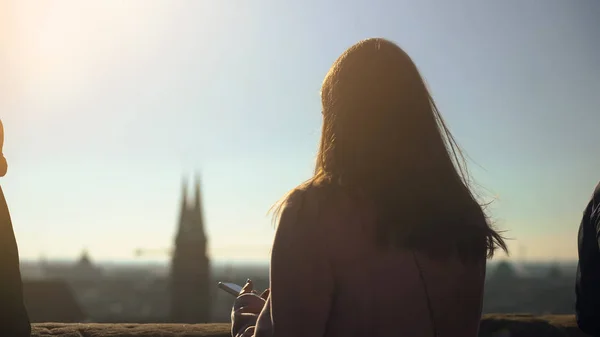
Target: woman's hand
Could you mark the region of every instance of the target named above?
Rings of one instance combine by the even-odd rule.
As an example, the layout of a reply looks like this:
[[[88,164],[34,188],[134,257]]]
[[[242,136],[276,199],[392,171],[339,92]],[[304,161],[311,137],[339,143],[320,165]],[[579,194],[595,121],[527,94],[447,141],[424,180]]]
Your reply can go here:
[[[254,291],[252,282],[249,278],[247,282],[236,299],[234,300],[232,312],[232,336],[241,337],[250,337],[254,335],[254,331],[258,317],[264,307],[269,294],[269,289],[265,290],[261,295],[257,295],[256,291]]]
[[[264,306],[269,295],[270,289],[267,289],[259,296],[253,288],[253,283],[249,278],[246,284],[245,284],[237,298],[234,301],[233,307],[235,312],[242,314],[253,314],[258,315],[262,310]]]

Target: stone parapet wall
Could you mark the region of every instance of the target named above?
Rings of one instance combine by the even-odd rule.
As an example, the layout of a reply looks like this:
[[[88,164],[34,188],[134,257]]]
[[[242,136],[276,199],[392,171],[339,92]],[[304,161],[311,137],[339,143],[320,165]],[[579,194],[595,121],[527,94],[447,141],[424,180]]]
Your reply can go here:
[[[230,335],[228,324],[195,324],[191,325],[181,324],[90,324],[34,323],[32,337],[119,337],[225,337]],[[574,316],[570,315],[555,315],[543,316],[521,315],[488,314],[484,316],[481,326],[480,337],[586,337],[587,335],[583,333],[577,328]]]

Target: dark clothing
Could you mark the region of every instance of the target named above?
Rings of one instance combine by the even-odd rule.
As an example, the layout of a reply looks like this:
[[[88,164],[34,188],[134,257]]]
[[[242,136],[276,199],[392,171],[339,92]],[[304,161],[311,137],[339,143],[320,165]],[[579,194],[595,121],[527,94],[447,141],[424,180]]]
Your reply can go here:
[[[396,336],[431,337],[437,329],[442,336],[463,337],[477,337],[480,323],[486,262],[484,253],[479,264],[464,265],[456,255],[436,258],[410,251],[382,251],[376,244],[375,218],[371,209],[349,198],[328,198],[327,207],[322,207],[317,191],[310,190],[293,192],[282,211],[272,250],[270,277],[270,294],[260,315],[238,313],[239,306],[232,309],[232,336],[241,337],[247,329],[255,329],[249,336],[259,337],[296,336],[334,337],[343,336]]]
[[[582,220],[580,224],[578,236],[578,249],[579,259],[576,280],[576,314],[577,322],[581,330],[593,336],[600,336],[600,247],[599,243],[600,235],[600,183],[596,188],[593,195],[584,212]]]
[[[22,283],[20,271],[18,250],[14,234],[9,211],[2,189],[0,187],[0,336],[4,336],[21,337],[30,336],[31,329],[29,319],[23,301]]]

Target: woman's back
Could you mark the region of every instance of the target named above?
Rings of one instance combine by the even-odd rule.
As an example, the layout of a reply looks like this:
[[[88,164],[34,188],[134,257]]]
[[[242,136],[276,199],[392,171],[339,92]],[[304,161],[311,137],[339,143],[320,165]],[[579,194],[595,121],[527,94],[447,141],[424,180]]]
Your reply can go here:
[[[395,336],[428,337],[445,336],[476,337],[481,313],[486,258],[491,257],[497,248],[507,249],[503,239],[488,223],[486,215],[470,189],[470,181],[461,152],[437,108],[415,64],[400,47],[384,39],[366,39],[348,48],[335,62],[326,76],[321,91],[323,124],[314,176],[283,198],[277,210],[281,210],[271,258],[271,294],[256,326],[256,336]],[[244,305],[241,298],[236,305]]]
[[[441,255],[434,257],[408,250],[394,251],[383,251],[376,243],[372,213],[366,206],[347,198],[341,197],[328,200],[329,207],[319,207],[319,225],[315,226],[314,239],[323,241],[315,244],[328,248],[324,251],[331,264],[335,281],[334,297],[327,329],[330,336],[433,336],[436,331],[438,336],[476,336],[481,313],[483,286],[485,275],[485,255],[482,254],[480,263],[465,264],[458,258],[458,254]],[[307,197],[313,198],[309,192]]]

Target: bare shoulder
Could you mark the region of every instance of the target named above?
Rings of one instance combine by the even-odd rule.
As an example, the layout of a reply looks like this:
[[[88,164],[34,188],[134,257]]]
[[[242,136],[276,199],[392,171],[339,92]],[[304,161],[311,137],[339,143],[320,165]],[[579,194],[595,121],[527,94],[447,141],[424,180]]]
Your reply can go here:
[[[326,195],[326,191],[331,189],[323,186],[317,186],[308,184],[297,187],[288,194],[284,207],[289,209],[293,209],[307,211],[313,210],[315,208],[323,205],[323,201],[327,199]]]
[[[327,187],[310,185],[304,185],[296,188],[288,194],[282,208],[281,215],[279,221],[279,226],[290,226],[294,223],[302,222],[304,227],[309,227],[319,221],[323,211],[328,209],[332,200],[332,195]]]
[[[297,217],[310,214],[310,210],[311,206],[315,204],[315,194],[312,187],[308,186],[308,187],[301,186],[296,188],[289,193],[283,205],[282,214],[281,213],[282,218]]]
[[[283,205],[284,209],[297,209],[301,208],[301,205],[305,196],[305,190],[301,188],[295,188],[287,195],[285,201]]]

